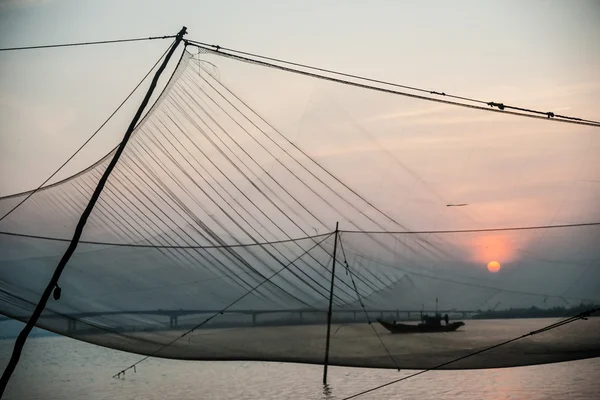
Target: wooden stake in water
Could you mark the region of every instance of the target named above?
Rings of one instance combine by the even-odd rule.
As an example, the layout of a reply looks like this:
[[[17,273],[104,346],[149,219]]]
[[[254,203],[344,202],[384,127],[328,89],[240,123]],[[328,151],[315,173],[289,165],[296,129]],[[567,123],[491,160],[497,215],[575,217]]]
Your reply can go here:
[[[323,379],[323,384],[326,385],[327,383],[327,376],[329,356],[330,336],[332,313],[332,304],[334,284],[336,260],[336,256],[338,237],[339,229],[338,231],[339,223],[340,222],[336,222],[333,257],[332,270],[330,290],[329,303],[328,313],[326,345],[325,354],[324,366]]]

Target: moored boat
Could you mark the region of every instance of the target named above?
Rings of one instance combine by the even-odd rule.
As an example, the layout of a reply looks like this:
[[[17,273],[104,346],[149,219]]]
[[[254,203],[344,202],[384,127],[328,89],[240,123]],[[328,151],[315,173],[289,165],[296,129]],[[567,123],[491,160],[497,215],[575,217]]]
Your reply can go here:
[[[380,319],[376,319],[380,324],[392,333],[426,333],[445,332],[449,332],[456,331],[460,327],[465,325],[465,323],[461,321],[452,322],[446,325],[439,325],[427,323],[421,323],[417,325],[406,324],[394,322],[387,322]]]

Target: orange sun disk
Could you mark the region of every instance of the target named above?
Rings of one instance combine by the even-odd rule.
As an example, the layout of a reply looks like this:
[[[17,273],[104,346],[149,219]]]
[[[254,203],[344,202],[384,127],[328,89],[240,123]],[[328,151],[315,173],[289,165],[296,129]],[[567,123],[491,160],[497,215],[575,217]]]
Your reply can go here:
[[[491,261],[487,264],[487,268],[490,272],[494,273],[499,271],[501,267],[500,263],[497,261]]]

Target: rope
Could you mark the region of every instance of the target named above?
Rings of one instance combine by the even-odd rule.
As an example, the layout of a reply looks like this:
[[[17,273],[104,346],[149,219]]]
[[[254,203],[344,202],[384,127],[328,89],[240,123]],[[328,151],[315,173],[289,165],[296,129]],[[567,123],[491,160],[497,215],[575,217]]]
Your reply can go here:
[[[554,225],[527,226],[519,227],[493,228],[457,230],[439,230],[417,231],[402,231],[398,232],[376,231],[340,230],[341,233],[358,234],[440,234],[463,233],[510,231],[563,228],[576,227],[599,226],[600,222],[583,223]],[[315,235],[292,239],[288,239],[259,243],[223,245],[198,246],[190,245],[159,245],[145,244],[123,243],[92,241],[82,240],[79,242],[85,244],[126,247],[178,249],[205,249],[227,247],[237,247],[258,246],[297,241],[305,239],[312,239],[321,237],[330,233]],[[0,231],[0,235],[4,235],[27,238],[65,242],[69,242],[70,239],[45,236],[16,233],[12,232]]]
[[[405,85],[398,84],[387,81],[379,80],[366,77],[332,70],[284,60],[260,55],[251,53],[214,45],[204,43],[197,41],[189,40],[190,42],[211,47],[218,51],[223,50],[235,53],[267,60],[300,67],[333,74],[362,80],[406,89],[453,98],[485,104],[487,104],[487,102],[460,96],[453,95],[431,90],[423,89]]]
[[[570,323],[580,319],[586,320],[591,314],[598,312],[600,308],[595,308],[586,311],[574,316],[523,335],[505,341],[497,344],[477,351],[458,358],[438,365],[434,367],[403,377],[364,391],[354,394],[341,400],[348,400],[374,391],[425,373],[430,371],[435,370],[456,362],[511,343],[525,338],[531,336],[551,330]]]
[[[155,99],[153,104],[137,124],[136,128],[142,125],[150,115],[153,115],[153,112],[163,99],[168,92],[178,76],[180,67],[184,64],[183,59],[186,53],[187,52],[183,51],[178,65],[171,75],[168,81],[163,88],[160,94]],[[72,175],[46,186],[41,187],[38,191],[52,188],[61,185],[78,177],[93,169],[101,163],[106,161],[119,147],[120,143],[118,143],[102,157],[84,169]],[[12,198],[28,194],[31,191],[27,190],[26,191],[10,194],[11,195],[0,196],[0,200]],[[135,138],[135,133],[132,138]]]
[[[250,160],[255,164],[280,188],[303,209],[324,227],[327,226],[321,221],[307,208],[300,202],[266,170],[245,150],[237,140],[223,129],[221,125],[210,116],[209,111],[202,106],[194,97],[194,93],[189,93],[184,89],[183,91],[193,103],[194,103],[212,120],[214,124],[220,127],[223,133],[245,153]],[[237,155],[235,151],[222,140],[217,134],[213,132],[218,140],[224,147],[230,151],[234,158],[236,158],[250,173],[250,175],[254,175],[256,179],[264,185],[265,190],[260,193],[266,196],[267,201],[277,203],[279,202],[304,222],[308,223],[304,218],[297,213],[291,205],[287,202],[271,187],[256,172],[252,172],[252,168]],[[193,82],[192,83],[200,90],[197,94],[201,93],[205,95],[248,135],[277,161],[278,159],[270,150],[263,145],[228,112],[212,97],[199,86]],[[222,175],[245,197],[263,215],[272,222],[272,218],[265,214],[263,209],[257,206],[256,202],[251,200],[249,197],[240,190],[239,185],[234,183],[226,174]],[[279,161],[288,171],[309,189],[329,205],[329,203],[296,175],[283,163]],[[211,88],[227,101],[228,101],[231,106],[242,115],[244,114],[238,109],[221,93],[213,86],[208,81],[204,80]],[[204,157],[210,159],[193,141],[185,132],[184,130],[180,130],[196,148],[202,153]],[[307,266],[321,277],[325,278],[325,276],[318,270],[312,267],[310,264],[306,263]],[[308,236],[308,233],[296,222],[292,220],[294,224],[303,234]],[[309,279],[314,281],[317,285],[322,287],[322,285],[316,282],[313,278],[308,276],[302,269],[298,269],[302,274],[306,275]],[[266,240],[255,227],[249,224],[250,228],[256,232],[263,240]],[[280,212],[284,213],[285,217],[291,220],[289,216],[281,208],[277,207]],[[316,263],[325,269],[327,268],[318,260],[313,258]],[[241,216],[235,208],[231,209],[237,214],[247,223],[246,219]],[[226,199],[219,195],[223,201],[231,207],[231,205]],[[187,160],[186,160],[192,168],[200,175],[194,166]],[[174,136],[172,137],[184,148],[183,144]],[[218,171],[222,173],[221,169],[211,161]],[[287,237],[290,238],[289,234],[282,230],[281,232]],[[235,196],[231,195],[234,202],[239,203]],[[251,183],[250,176],[246,175],[246,179]],[[211,199],[217,207],[218,203],[213,199]],[[244,206],[240,205],[244,211],[248,212]],[[180,95],[178,96],[184,101],[186,100]],[[210,142],[214,145],[218,144],[214,141]],[[351,288],[346,282],[341,282],[344,284]],[[212,187],[209,181],[206,181],[208,185]],[[187,175],[186,171],[182,169],[182,172]],[[248,214],[253,218],[256,218],[250,213]],[[216,180],[215,182],[220,186],[222,186]],[[191,85],[185,84],[191,89]],[[175,124],[175,121],[169,116],[169,117]],[[196,158],[192,156],[195,161],[198,162]],[[206,171],[211,178],[210,172]],[[276,226],[277,229],[281,230],[281,228]],[[343,289],[339,288],[345,293],[346,293]],[[182,109],[180,112],[184,112]],[[255,125],[258,130],[259,128]],[[193,179],[188,176],[191,180]],[[169,142],[171,141],[167,138]],[[271,232],[267,229],[269,233]]]
[[[339,238],[340,245],[344,259],[344,263],[347,271],[350,276],[352,283],[358,299],[360,305],[367,319],[368,324],[373,330],[387,354],[398,371],[400,371],[400,368],[390,351],[383,341],[383,340],[375,328],[365,308],[364,303],[355,283],[354,276],[348,264],[345,252],[341,238]]]
[[[294,73],[350,86],[418,99],[479,110],[507,114],[516,116],[533,118],[559,122],[576,124],[596,127],[600,127],[600,121],[588,120],[575,117],[564,116],[550,112],[536,111],[518,107],[504,105],[503,103],[485,102],[478,100],[476,102],[485,104],[491,108],[482,106],[446,100],[394,90],[332,77],[275,64],[230,53],[224,52],[222,47],[215,46],[215,50],[205,46],[212,46],[199,42],[187,40],[188,45],[192,45],[211,53],[241,61]],[[348,74],[339,73],[332,71],[330,72],[342,76],[348,76]],[[440,92],[429,92],[430,94],[443,95],[448,96]],[[370,79],[357,77],[366,81],[376,81]],[[320,70],[316,68],[307,66],[305,68],[316,70]],[[476,101],[467,98],[463,98],[456,96],[456,98],[463,99],[468,99],[468,101]],[[279,62],[292,65],[296,65],[288,62],[281,61]],[[507,109],[513,109],[522,112],[511,111],[507,111]],[[400,85],[390,84],[394,87]],[[419,89],[419,91],[424,91],[424,89]]]
[[[204,321],[190,329],[152,353],[144,357],[135,363],[113,375],[113,378],[120,378],[122,374],[124,376],[126,371],[132,369],[135,371],[135,367],[149,358],[154,356],[184,337],[192,333],[219,315],[223,314],[224,312],[263,285],[268,282],[277,275],[311,251],[327,239],[331,237],[332,233],[330,233],[320,241],[315,243],[312,247],[305,251],[290,262],[275,272],[270,276],[238,298],[222,309],[204,320]]]
[[[186,28],[184,26],[177,36],[173,44],[169,46],[169,50],[160,66],[157,70],[152,80],[149,88],[130,124],[118,149],[103,174],[78,222],[71,242],[59,262],[49,282],[44,291],[40,300],[27,323],[19,335],[15,343],[11,357],[0,380],[0,397],[2,396],[13,372],[17,365],[28,336],[32,329],[35,325],[42,313],[52,292],[55,291],[55,298],[60,296],[55,289],[60,290],[58,286],[58,281],[70,258],[75,251],[87,221],[97,201],[108,178],[118,161],[134,129],[149,101],[151,96],[157,85],[160,77],[176,48],[182,40],[183,36],[186,32]]]
[[[402,229],[409,230],[407,227],[388,215],[341,180],[325,168],[316,160],[291,141],[264,118],[254,110],[242,99],[234,93],[226,86],[209,74],[218,86],[222,88],[268,126],[284,140],[297,150],[304,156],[337,182],[366,204],[375,210],[384,217],[397,225]],[[372,222],[380,228],[383,228],[373,217],[335,190],[314,172],[293,156],[283,147],[255,123],[244,113],[236,107],[221,93],[213,86],[209,82],[204,80],[249,122],[303,169],[340,199],[353,208],[360,214]],[[312,192],[332,208],[334,212],[340,212],[337,208],[332,206],[325,198],[313,189],[305,182],[299,178],[286,167],[284,163],[278,162],[283,166]],[[427,248],[418,241],[417,245],[427,250]],[[358,228],[355,222],[350,219],[349,222],[353,225]],[[379,243],[384,247],[386,245]]]
[[[496,107],[501,110],[508,109],[513,109],[526,112],[544,115],[550,118],[561,118],[594,123],[598,124],[598,121],[588,120],[556,114],[552,112],[545,112],[514,106],[506,105],[502,103],[490,102],[467,97],[449,94],[442,91],[429,90],[395,83],[342,72],[303,64],[284,60],[260,55],[224,47],[216,45],[212,45],[196,41],[190,40],[188,41],[213,48],[217,51],[223,50],[239,54],[294,66],[337,75],[386,85],[436,95],[487,105],[491,107]]]
[[[138,38],[123,39],[113,40],[97,41],[87,42],[80,42],[60,44],[41,45],[33,46],[12,47],[8,48],[0,48],[0,51],[12,51],[23,50],[44,49],[51,48],[70,47],[91,45],[106,44],[120,43],[142,41],[159,40],[164,39],[175,38],[177,35],[169,35],[165,36],[161,36]]]
[[[19,207],[41,188],[70,162],[102,129],[122,107],[141,85],[169,51],[170,47],[165,50],[165,51],[145,75],[127,96],[119,105],[97,129],[68,159],[33,191],[29,192],[27,196],[18,203],[16,205],[0,218],[0,222]]]
[[[600,222],[588,222],[584,223],[565,224],[555,225],[524,226],[518,227],[492,228],[471,229],[455,230],[436,230],[414,231],[398,231],[394,232],[390,231],[363,231],[341,230],[339,232],[350,233],[375,234],[435,234],[458,233],[494,232],[501,231],[515,231],[528,230],[545,229],[562,228],[575,227],[596,226],[600,225]]]

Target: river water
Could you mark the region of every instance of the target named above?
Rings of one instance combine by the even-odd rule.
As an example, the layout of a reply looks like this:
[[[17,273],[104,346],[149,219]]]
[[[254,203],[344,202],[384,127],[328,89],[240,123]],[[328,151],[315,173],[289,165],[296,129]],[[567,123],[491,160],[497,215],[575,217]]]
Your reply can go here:
[[[415,372],[356,368],[329,367],[329,386],[322,386],[322,366],[284,363],[176,361],[150,358],[142,363],[133,371],[127,373],[124,379],[110,378],[118,371],[143,357],[136,355],[108,349],[63,337],[30,338],[5,395],[5,399],[179,399],[339,399]],[[467,399],[490,400],[521,399],[600,399],[600,358],[592,359],[545,365],[513,368],[459,371],[432,371],[359,397],[359,399]],[[0,340],[0,363],[4,368],[15,340]]]

